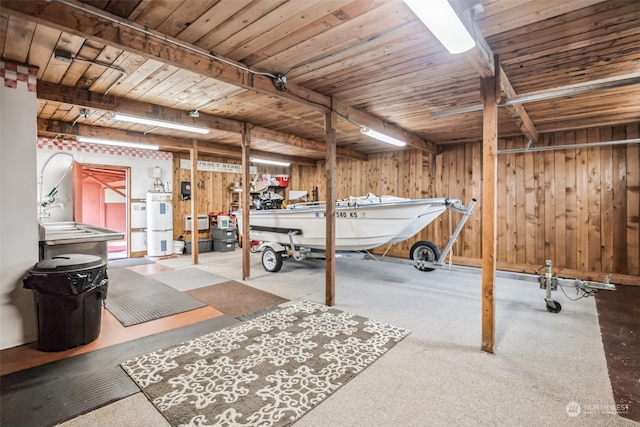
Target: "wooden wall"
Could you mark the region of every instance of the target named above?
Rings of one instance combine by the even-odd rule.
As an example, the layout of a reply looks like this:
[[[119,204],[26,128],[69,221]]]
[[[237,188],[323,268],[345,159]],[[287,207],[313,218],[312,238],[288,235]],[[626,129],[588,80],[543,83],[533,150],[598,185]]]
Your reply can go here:
[[[638,144],[502,155],[498,157],[498,224],[497,260],[499,269],[532,273],[548,259],[552,260],[555,273],[565,277],[601,280],[610,272],[617,283],[640,284],[640,148]],[[438,155],[425,154],[416,150],[398,151],[375,155],[364,161],[339,158],[337,162],[337,197],[360,196],[370,192],[377,195],[386,194],[412,198],[444,197],[461,199],[466,206],[473,197],[478,200],[476,207],[453,248],[454,262],[479,266],[481,257],[482,161],[480,142],[442,146]],[[539,145],[559,145],[638,138],[639,123],[596,129],[568,131],[542,135]],[[200,198],[198,213],[229,211],[229,186],[240,179],[240,174],[199,172],[197,182],[207,196]],[[259,173],[290,174],[289,189],[311,191],[318,187],[320,201],[325,199],[324,161],[319,161],[316,167],[296,166],[289,168],[259,168]],[[453,212],[444,214],[415,237],[392,247],[388,254],[406,258],[412,244],[419,240],[431,240],[444,248],[461,215]],[[190,181],[190,170],[179,170],[179,156],[174,157],[174,196],[178,201],[175,209],[176,237],[182,233],[183,215],[190,213],[190,202],[179,200],[179,180]],[[526,147],[524,137],[499,140],[500,149]],[[200,160],[231,162],[224,159],[201,156]]]
[[[342,158],[337,158],[336,183],[336,195],[338,199],[353,196],[361,196],[371,193],[378,195],[393,195],[401,197],[416,198],[436,197],[430,195],[432,186],[430,172],[432,168],[433,157],[416,150],[407,150],[375,155],[370,156],[366,162]],[[319,200],[325,200],[326,196],[324,189],[325,185],[324,162],[319,160],[317,168],[300,166],[292,168],[292,175],[290,180],[293,186],[298,186],[303,190],[308,190],[310,194],[314,186],[318,186],[319,194]],[[393,245],[389,253],[407,258],[411,246],[417,239]]]
[[[595,280],[601,280],[611,272],[618,283],[640,284],[640,152],[638,144],[621,145],[503,155],[498,156],[497,260],[499,269],[532,273],[548,259],[552,261],[555,272],[563,276]],[[479,144],[470,143],[465,145],[447,146],[435,158],[434,195],[461,198],[466,202],[471,197],[478,197],[477,212],[468,224],[458,243],[457,261],[472,265],[479,265],[477,260],[481,258],[481,225],[479,212],[482,208],[481,189],[481,148]],[[543,135],[538,145],[562,145],[638,138],[638,123],[628,125],[594,129],[559,132]],[[499,140],[500,149],[526,147],[524,137]],[[447,218],[442,218],[433,235],[438,243],[449,233]]]
[[[532,273],[548,259],[552,260],[555,273],[567,277],[600,280],[612,272],[617,283],[640,284],[640,152],[638,144],[502,155],[498,156],[498,225],[497,260],[499,269]],[[337,198],[360,195],[370,192],[408,197],[445,197],[461,199],[467,205],[472,198],[478,199],[476,207],[453,248],[454,262],[478,266],[481,258],[482,161],[480,143],[443,146],[437,156],[423,155],[416,151],[392,152],[373,156],[366,162],[337,159]],[[543,135],[538,145],[559,145],[638,138],[638,123],[627,125],[595,129],[560,132]],[[407,257],[410,246],[417,240],[432,240],[443,248],[460,218],[458,213],[445,214],[412,239],[396,245],[389,251],[390,255]],[[318,185],[323,200],[324,170],[321,161],[317,168],[297,167],[291,181],[310,188]],[[523,137],[499,140],[499,148],[521,148],[527,145]]]
[[[379,195],[386,194],[416,198],[423,197],[423,188],[429,184],[422,181],[423,171],[427,166],[422,163],[430,161],[430,155],[425,158],[417,151],[412,150],[410,151],[400,151],[386,154],[372,155],[366,162],[341,158],[337,159],[336,184],[336,194],[338,199],[353,196],[365,195],[369,192]],[[314,185],[318,187],[320,201],[325,199],[324,189],[325,185],[324,162],[320,160],[317,167],[307,167],[301,166],[292,168],[291,181],[302,190],[311,190]]]
[[[557,267],[584,273],[615,273],[619,275],[640,276],[640,174],[640,158],[638,144],[619,145],[518,154],[500,155],[498,165],[498,229],[497,258],[499,262],[514,265],[541,266],[547,258]],[[538,145],[562,145],[638,138],[638,123],[630,125],[544,134]],[[520,138],[500,140],[500,148],[524,147],[525,141]],[[592,277],[600,278],[604,274],[596,274]]]
[[[214,212],[229,212],[231,199],[230,188],[235,182],[242,182],[242,173],[200,171],[198,169],[195,182],[191,184],[199,194],[196,200],[196,214],[208,214]],[[190,232],[184,232],[184,215],[191,215],[191,200],[181,200],[181,182],[191,182],[191,169],[180,169],[180,159],[190,160],[189,153],[176,153],[173,157],[173,188],[174,210],[174,240],[183,235],[185,240],[191,240]],[[259,174],[289,174],[288,168],[279,167],[261,167],[257,168]],[[238,161],[204,155],[200,155],[197,160],[230,164],[241,164]],[[210,238],[210,232],[200,232],[199,238]]]

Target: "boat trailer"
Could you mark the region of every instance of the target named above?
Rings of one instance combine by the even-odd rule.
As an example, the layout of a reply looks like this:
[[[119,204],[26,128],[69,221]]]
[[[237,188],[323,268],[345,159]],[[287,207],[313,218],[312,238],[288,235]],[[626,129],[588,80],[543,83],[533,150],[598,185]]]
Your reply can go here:
[[[587,281],[576,279],[564,279],[553,276],[552,269],[552,260],[546,260],[544,266],[535,271],[538,275],[538,280],[541,289],[545,290],[546,294],[545,297],[546,307],[549,312],[556,313],[560,312],[562,306],[559,302],[552,299],[551,291],[555,291],[560,287],[564,294],[563,287],[574,287],[579,297],[573,299],[564,293],[566,297],[574,301],[583,298],[591,296],[601,290],[616,290],[616,286],[610,282],[611,275],[608,275],[603,282]],[[540,274],[539,271],[544,267],[544,273]]]
[[[610,282],[611,275],[607,276],[603,282],[589,281],[578,279],[567,279],[554,276],[552,270],[552,260],[546,260],[544,266],[536,270],[534,275],[525,275],[527,280],[537,281],[541,289],[545,290],[545,301],[547,310],[552,313],[560,313],[562,304],[552,298],[552,292],[560,288],[567,298],[573,301],[594,295],[601,290],[616,290],[616,286]],[[471,214],[477,199],[472,199],[468,207],[464,207],[461,203],[448,205],[449,209],[462,213],[462,217],[442,253],[436,244],[430,241],[419,241],[412,246],[409,257],[413,266],[421,271],[432,271],[446,265],[445,261],[464,225]],[[284,259],[292,258],[298,262],[310,258],[326,258],[326,252],[322,250],[296,246],[293,241],[293,237],[299,231],[293,230],[288,232],[289,240],[288,247],[276,242],[263,242],[255,251],[262,252],[262,263],[265,270],[271,272],[278,272],[281,268]],[[379,259],[367,251],[358,252],[352,251],[339,251],[334,255],[338,258]],[[575,288],[578,298],[571,298],[565,293],[563,288]],[[393,261],[403,263],[401,259]],[[544,273],[540,272],[544,267]],[[386,251],[382,256],[386,255]]]
[[[410,259],[415,261],[414,266],[421,271],[432,271],[445,265],[445,261],[464,225],[472,212],[477,201],[474,197],[466,208],[460,204],[452,204],[447,208],[463,214],[458,224],[449,241],[441,253],[436,243],[428,241],[418,241],[411,247],[409,255]]]
[[[446,258],[468,218],[472,212],[477,200],[473,198],[467,207],[458,201],[449,204],[446,208],[463,214],[452,236],[442,252],[436,244],[430,241],[419,241],[413,245],[409,253],[409,257],[415,267],[421,271],[432,271],[444,265]],[[288,232],[289,244],[285,245],[275,242],[264,242],[256,248],[256,252],[262,252],[262,260],[263,268],[269,272],[277,272],[281,269],[283,260],[291,258],[297,261],[313,258],[326,259],[326,250],[314,249],[297,245],[293,241],[293,237],[300,231],[292,230]],[[337,251],[335,255],[338,258],[353,258],[364,259],[369,258],[376,259],[378,258],[367,251]],[[386,251],[382,256],[386,256]]]

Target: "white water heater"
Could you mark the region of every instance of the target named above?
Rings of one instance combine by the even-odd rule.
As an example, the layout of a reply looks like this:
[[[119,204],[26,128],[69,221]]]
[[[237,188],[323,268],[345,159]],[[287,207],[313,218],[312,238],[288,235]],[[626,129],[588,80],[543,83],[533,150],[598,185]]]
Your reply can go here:
[[[163,256],[173,254],[173,222],[172,193],[167,193],[151,192],[147,194],[146,204],[147,222],[147,256]]]

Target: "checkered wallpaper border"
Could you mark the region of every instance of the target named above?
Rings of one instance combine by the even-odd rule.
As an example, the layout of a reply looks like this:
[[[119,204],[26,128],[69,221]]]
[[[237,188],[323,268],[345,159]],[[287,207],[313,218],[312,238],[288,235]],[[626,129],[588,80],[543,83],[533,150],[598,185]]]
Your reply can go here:
[[[152,150],[144,150],[135,148],[111,146],[88,143],[81,143],[74,141],[45,138],[37,138],[37,149],[47,150],[70,151],[101,154],[105,154],[138,158],[145,158],[159,160],[172,160],[172,153]]]
[[[37,82],[37,68],[14,64],[0,61],[0,78],[2,78],[4,82],[4,87],[17,89],[19,84],[20,85],[24,84],[29,92],[36,92]]]

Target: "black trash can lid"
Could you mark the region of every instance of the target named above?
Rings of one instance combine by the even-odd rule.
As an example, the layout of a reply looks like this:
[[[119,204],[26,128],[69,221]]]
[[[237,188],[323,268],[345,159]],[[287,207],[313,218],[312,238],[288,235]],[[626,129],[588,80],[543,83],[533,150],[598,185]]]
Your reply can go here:
[[[99,256],[84,254],[61,254],[49,259],[38,262],[32,270],[35,272],[64,272],[81,270],[99,267],[105,264]]]

